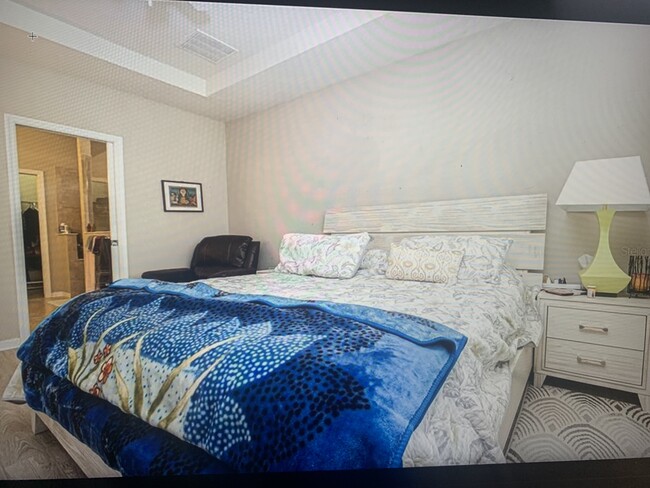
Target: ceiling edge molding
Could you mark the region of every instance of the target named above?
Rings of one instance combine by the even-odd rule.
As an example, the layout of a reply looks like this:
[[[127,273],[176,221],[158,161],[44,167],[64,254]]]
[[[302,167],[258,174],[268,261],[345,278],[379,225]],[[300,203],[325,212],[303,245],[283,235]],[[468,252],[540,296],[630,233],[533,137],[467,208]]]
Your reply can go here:
[[[206,80],[158,61],[89,33],[83,30],[53,18],[7,0],[2,0],[0,4],[0,22],[29,33],[33,33],[40,37],[140,74],[204,97],[208,97]]]

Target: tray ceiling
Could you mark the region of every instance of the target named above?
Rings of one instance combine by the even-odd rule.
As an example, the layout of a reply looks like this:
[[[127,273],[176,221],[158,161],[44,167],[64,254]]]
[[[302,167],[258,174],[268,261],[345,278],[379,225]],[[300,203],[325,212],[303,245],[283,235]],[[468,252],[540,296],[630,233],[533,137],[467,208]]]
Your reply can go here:
[[[0,0],[0,55],[131,92],[220,120],[231,120],[265,109],[327,86],[365,73],[492,27],[507,20],[494,18],[358,10],[150,0]],[[235,52],[214,63],[182,47],[198,30],[233,48]],[[27,36],[32,33],[38,37],[32,40]]]

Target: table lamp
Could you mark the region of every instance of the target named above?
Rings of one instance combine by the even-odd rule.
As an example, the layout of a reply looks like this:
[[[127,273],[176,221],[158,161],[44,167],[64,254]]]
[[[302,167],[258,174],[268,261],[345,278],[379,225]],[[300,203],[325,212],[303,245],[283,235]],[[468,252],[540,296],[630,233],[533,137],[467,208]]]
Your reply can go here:
[[[634,156],[576,162],[555,204],[568,212],[596,212],[600,227],[600,238],[596,254],[589,267],[580,272],[580,277],[584,287],[594,286],[598,295],[615,296],[628,285],[630,278],[615,262],[610,249],[609,234],[611,224],[616,211],[650,211],[650,192],[640,157]]]

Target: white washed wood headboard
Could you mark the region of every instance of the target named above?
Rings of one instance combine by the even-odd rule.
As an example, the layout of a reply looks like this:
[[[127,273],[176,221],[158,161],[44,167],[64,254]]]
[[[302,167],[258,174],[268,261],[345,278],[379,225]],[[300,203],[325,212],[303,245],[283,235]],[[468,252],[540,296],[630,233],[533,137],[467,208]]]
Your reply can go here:
[[[367,232],[374,236],[368,248],[389,249],[391,242],[398,242],[406,236],[429,234],[467,234],[501,236],[513,239],[513,244],[508,254],[507,262],[522,272],[527,284],[541,284],[544,265],[544,253],[547,212],[547,194],[527,195],[454,200],[401,204],[396,204],[333,209],[327,210],[324,218],[323,233],[336,234]]]

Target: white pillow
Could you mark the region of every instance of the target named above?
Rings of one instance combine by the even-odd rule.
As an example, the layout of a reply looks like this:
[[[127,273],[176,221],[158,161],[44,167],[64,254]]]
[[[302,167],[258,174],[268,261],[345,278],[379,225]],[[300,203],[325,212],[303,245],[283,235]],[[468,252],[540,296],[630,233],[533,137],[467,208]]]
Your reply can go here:
[[[364,253],[371,238],[368,233],[341,235],[334,235],[289,233],[284,235],[280,245],[279,253],[280,261],[275,270],[280,272],[304,275],[311,275],[329,278],[352,278],[358,270]]]
[[[381,249],[370,249],[364,253],[359,270],[367,270],[370,274],[379,275],[385,275],[388,264],[388,252]]]
[[[428,247],[412,248],[404,247],[392,243],[390,253],[388,257],[388,265],[385,276],[390,279],[433,282],[434,283],[455,284],[461,261],[464,253],[459,250],[442,250],[438,251]]]
[[[501,271],[506,259],[507,253],[513,243],[512,239],[506,238],[473,235],[469,236],[435,235],[423,235],[403,239],[400,244],[411,249],[425,247],[440,251],[445,250],[459,250],[464,252],[458,275],[458,281],[466,281],[488,283],[499,283]]]

